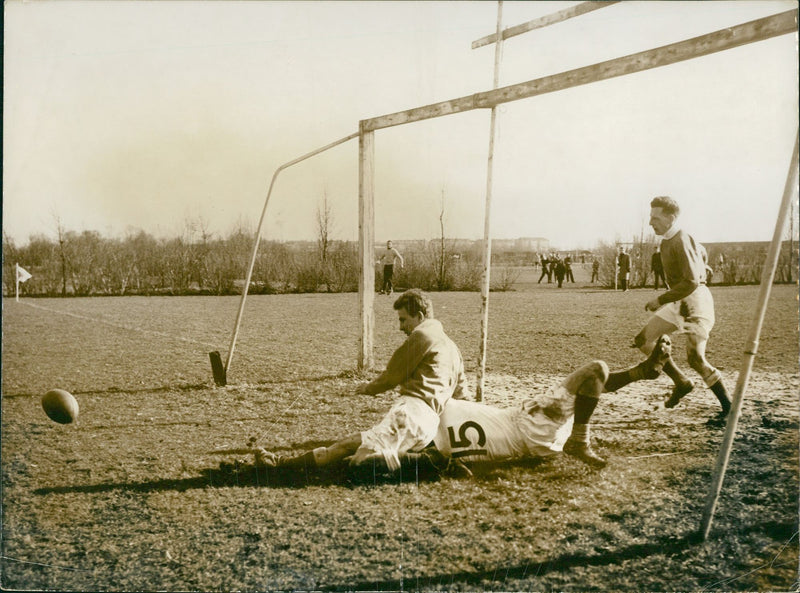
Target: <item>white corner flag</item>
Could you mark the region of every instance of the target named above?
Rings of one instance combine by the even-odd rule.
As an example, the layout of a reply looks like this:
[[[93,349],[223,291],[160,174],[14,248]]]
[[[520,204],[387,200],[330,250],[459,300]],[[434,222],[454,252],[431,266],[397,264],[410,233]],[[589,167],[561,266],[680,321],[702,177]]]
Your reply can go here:
[[[16,276],[18,281],[23,283],[33,276],[26,270],[17,264],[16,267]]]
[[[33,276],[29,272],[17,264],[15,264],[16,272],[16,281],[15,300],[19,302],[19,282],[25,282]]]

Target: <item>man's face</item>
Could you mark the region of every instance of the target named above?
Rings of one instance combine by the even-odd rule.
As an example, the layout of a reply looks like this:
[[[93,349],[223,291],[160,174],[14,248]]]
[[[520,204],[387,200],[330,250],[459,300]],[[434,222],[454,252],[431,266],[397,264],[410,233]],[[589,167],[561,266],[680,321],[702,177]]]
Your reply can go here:
[[[651,207],[649,224],[653,228],[656,235],[663,236],[671,227],[675,220],[675,215],[664,213],[662,207]]]
[[[387,249],[391,249],[392,247],[392,243],[393,242],[389,241],[387,243]]]
[[[404,307],[397,310],[400,329],[402,331],[408,336],[424,319],[422,313],[412,316],[408,313]]]

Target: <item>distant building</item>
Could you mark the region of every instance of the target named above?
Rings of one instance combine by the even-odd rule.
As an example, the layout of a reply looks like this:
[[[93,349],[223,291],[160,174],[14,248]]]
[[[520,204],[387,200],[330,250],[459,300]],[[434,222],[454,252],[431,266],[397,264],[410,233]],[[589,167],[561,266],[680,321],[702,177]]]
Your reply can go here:
[[[548,239],[539,237],[523,237],[515,240],[515,251],[538,252],[546,251],[550,249],[550,243]]]
[[[515,247],[516,239],[492,239],[492,252],[501,252],[514,251]]]
[[[545,252],[551,249],[549,239],[538,237],[524,237],[513,239],[492,239],[492,251],[497,253],[512,252]],[[393,246],[403,253],[423,252],[432,247],[437,248],[441,240],[440,238],[413,240],[392,239]],[[475,239],[445,238],[448,251],[459,253],[463,253],[475,250],[483,250],[483,239]],[[376,241],[374,249],[379,250],[385,246],[385,241]]]

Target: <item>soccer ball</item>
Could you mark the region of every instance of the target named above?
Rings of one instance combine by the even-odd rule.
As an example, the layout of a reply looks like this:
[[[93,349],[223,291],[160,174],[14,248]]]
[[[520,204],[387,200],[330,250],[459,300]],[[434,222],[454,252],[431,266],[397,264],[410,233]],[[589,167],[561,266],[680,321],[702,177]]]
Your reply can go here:
[[[47,392],[42,398],[42,407],[49,418],[55,422],[62,424],[68,424],[73,422],[77,419],[79,412],[79,406],[77,401],[71,393],[61,389],[54,389]]]

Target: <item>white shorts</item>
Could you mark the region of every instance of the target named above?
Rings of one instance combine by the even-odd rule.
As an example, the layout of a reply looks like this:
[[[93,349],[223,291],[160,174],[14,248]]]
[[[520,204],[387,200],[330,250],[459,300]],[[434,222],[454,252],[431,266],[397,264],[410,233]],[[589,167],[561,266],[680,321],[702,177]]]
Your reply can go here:
[[[714,302],[711,293],[706,285],[700,284],[694,292],[682,300],[664,305],[656,311],[654,315],[676,326],[681,333],[693,334],[703,339],[707,340],[715,322]]]
[[[362,460],[374,455],[382,455],[388,468],[393,471],[400,468],[399,456],[409,451],[421,451],[434,440],[439,426],[439,417],[424,400],[409,396],[400,396],[381,422],[372,428],[361,433],[362,443],[354,455],[355,460]]]

